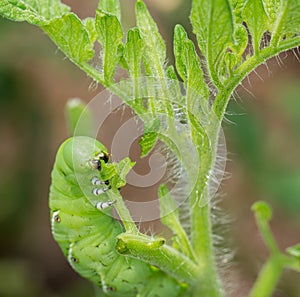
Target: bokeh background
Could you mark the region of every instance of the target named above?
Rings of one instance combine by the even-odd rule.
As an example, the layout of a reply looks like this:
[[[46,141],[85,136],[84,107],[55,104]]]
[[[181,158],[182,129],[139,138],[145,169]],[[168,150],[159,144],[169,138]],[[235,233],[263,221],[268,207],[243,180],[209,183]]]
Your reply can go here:
[[[79,97],[87,102],[102,89],[94,83],[64,57],[41,30],[25,23],[16,23],[0,18],[0,210],[0,297],[71,297],[101,296],[93,286],[73,272],[52,238],[49,219],[48,196],[52,166],[58,146],[69,135],[64,116],[64,108],[68,98]],[[221,206],[232,221],[223,228],[227,230],[225,240],[235,253],[225,272],[228,285],[228,296],[246,296],[268,254],[258,232],[250,209],[253,202],[264,199],[272,205],[275,214],[271,226],[282,250],[300,241],[300,63],[293,52],[287,52],[268,62],[268,67],[262,66],[249,76],[238,89],[229,106],[224,126],[228,149],[227,176],[221,188]],[[181,23],[191,32],[188,17],[191,1],[182,0],[146,1],[168,45],[169,62],[173,63],[171,42],[175,23]],[[274,297],[300,297],[299,273],[285,271]],[[70,1],[65,1],[81,17],[93,16],[98,1]],[[124,29],[134,26],[134,0],[122,0]],[[109,132],[103,132],[103,138],[109,140]]]

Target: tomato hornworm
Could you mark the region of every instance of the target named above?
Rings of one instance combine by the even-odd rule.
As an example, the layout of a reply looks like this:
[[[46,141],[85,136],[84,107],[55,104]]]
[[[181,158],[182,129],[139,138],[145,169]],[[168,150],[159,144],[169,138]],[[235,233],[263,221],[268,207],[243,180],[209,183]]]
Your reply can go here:
[[[143,297],[179,297],[185,288],[174,279],[157,268],[140,260],[121,255],[116,250],[116,237],[125,231],[123,225],[112,216],[112,208],[117,201],[115,196],[120,194],[118,189],[126,184],[125,177],[134,164],[127,158],[117,163],[111,162],[109,154],[103,144],[92,138],[84,136],[76,136],[66,140],[59,148],[52,173],[52,183],[50,189],[50,206],[52,229],[53,235],[72,267],[81,275],[99,286],[108,296],[123,297],[132,297],[136,296]]]

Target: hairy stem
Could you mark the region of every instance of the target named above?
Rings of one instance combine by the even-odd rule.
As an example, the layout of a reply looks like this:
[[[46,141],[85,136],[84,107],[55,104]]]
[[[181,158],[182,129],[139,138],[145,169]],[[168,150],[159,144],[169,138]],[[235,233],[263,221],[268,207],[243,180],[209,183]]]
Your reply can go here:
[[[117,203],[115,204],[115,208],[123,224],[126,231],[126,232],[134,234],[139,234],[139,231],[129,212],[128,208],[127,208],[121,195],[117,193],[116,197]]]
[[[221,288],[221,283],[216,269],[215,254],[212,236],[213,236],[211,218],[211,197],[209,197],[209,179],[215,163],[218,142],[218,138],[221,127],[220,122],[212,112],[209,116],[209,125],[205,129],[202,139],[202,145],[199,151],[200,159],[200,171],[197,186],[190,199],[192,228],[192,242],[194,250],[195,250],[202,275],[202,284],[199,288],[195,288],[194,292],[200,293],[204,296],[219,297],[225,295],[224,294]]]
[[[215,257],[212,239],[212,232],[210,216],[210,206],[211,205],[207,204],[202,207],[198,205],[195,205],[192,213],[193,231],[194,248],[197,254],[197,258],[200,271],[201,275],[197,277],[199,285],[193,289],[194,294],[196,294],[192,296],[201,296],[218,297],[223,296],[219,279],[216,269]],[[195,230],[197,231],[195,235]]]
[[[281,42],[277,48],[269,47],[263,49],[256,55],[248,59],[236,69],[234,73],[224,84],[224,91],[219,93],[214,101],[213,108],[217,117],[221,120],[223,119],[226,109],[228,103],[231,95],[234,90],[248,74],[252,71],[257,67],[265,62],[269,59],[279,54],[284,51],[297,47],[300,43],[300,36],[290,39]]]

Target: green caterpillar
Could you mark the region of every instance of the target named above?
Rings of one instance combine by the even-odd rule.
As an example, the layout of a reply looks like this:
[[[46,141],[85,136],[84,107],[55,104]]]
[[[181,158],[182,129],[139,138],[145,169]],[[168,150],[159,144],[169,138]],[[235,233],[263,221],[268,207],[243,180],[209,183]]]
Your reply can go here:
[[[117,235],[124,232],[123,226],[112,217],[112,207],[116,201],[116,195],[120,195],[119,188],[125,185],[125,176],[131,168],[133,163],[127,158],[118,163],[110,162],[109,155],[106,148],[101,143],[94,139],[82,136],[76,136],[65,141],[59,148],[52,173],[52,183],[50,189],[50,201],[52,232],[54,237],[73,268],[81,275],[99,286],[108,296],[123,297],[177,297],[181,295],[182,287],[178,282],[163,272],[139,260],[120,255],[116,251],[115,247]]]

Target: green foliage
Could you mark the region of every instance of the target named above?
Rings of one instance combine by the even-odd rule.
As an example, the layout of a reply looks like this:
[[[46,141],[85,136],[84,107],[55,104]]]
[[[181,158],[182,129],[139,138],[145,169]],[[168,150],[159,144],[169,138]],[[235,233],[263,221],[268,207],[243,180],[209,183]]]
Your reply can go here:
[[[297,244],[297,245],[287,248],[287,252],[292,256],[298,259],[300,259],[300,244]]]
[[[63,4],[62,4],[60,0],[52,0],[47,3],[42,0],[29,0],[25,1],[11,0],[1,0],[0,3],[1,14],[7,18],[17,21],[26,21],[32,24],[41,26],[47,23],[51,20],[55,18],[59,18],[66,14],[70,11],[69,7]]]
[[[129,30],[127,36],[127,40],[124,48],[124,52],[123,56],[126,63],[126,67],[128,70],[130,77],[134,80],[138,79],[141,75],[141,66],[143,55],[143,51],[144,45],[143,40],[140,36],[139,30],[136,28],[134,28]]]
[[[234,43],[233,37],[234,29],[234,24],[231,6],[229,0],[220,0],[206,1],[200,0],[198,1],[194,1],[191,15],[191,19],[201,52],[206,57],[207,67],[213,82],[217,88],[221,88],[224,77],[223,68],[224,70],[224,60],[225,54],[228,49],[230,44]]]
[[[263,3],[261,0],[256,0],[252,1],[248,1],[245,5],[244,9],[243,10],[243,18],[246,22],[250,32],[253,39],[253,45],[254,54],[257,54],[259,52],[260,48],[261,41],[264,33],[267,31],[268,27],[268,17],[265,10]]]
[[[144,55],[144,61],[149,66],[150,74],[156,77],[164,77],[164,73],[163,66],[165,62],[166,58],[166,46],[159,32],[156,24],[150,15],[147,9],[145,4],[141,1],[137,1],[136,6],[136,17],[137,25],[139,29],[141,37],[145,42],[144,43],[145,48]]]
[[[121,20],[121,15],[120,4],[119,0],[107,0],[105,1],[101,0],[98,6],[99,11],[100,10],[105,11],[105,12],[113,15],[116,16],[119,21]]]
[[[200,296],[219,297],[223,295],[216,269],[212,236],[209,196],[209,177],[216,161],[217,142],[221,124],[231,94],[244,77],[267,59],[287,50],[300,45],[300,0],[281,1],[275,0],[193,0],[191,20],[201,54],[201,62],[192,42],[188,37],[183,27],[178,24],[175,29],[174,40],[175,63],[178,74],[184,82],[185,91],[181,93],[174,68],[166,66],[166,46],[156,24],[142,1],[136,1],[136,14],[137,28],[133,28],[128,31],[125,45],[123,44],[124,34],[121,23],[120,3],[116,0],[100,1],[95,17],[81,20],[59,1],[7,0],[0,0],[0,14],[7,18],[17,21],[26,21],[42,28],[65,54],[72,61],[94,79],[121,97],[141,118],[145,123],[145,134],[140,143],[143,155],[148,154],[158,139],[164,142],[183,165],[190,179],[196,177],[195,186],[189,197],[192,229],[191,240],[187,237],[181,225],[177,211],[169,212],[174,206],[173,198],[165,186],[161,186],[159,193],[161,205],[162,222],[169,226],[174,234],[173,247],[158,239],[153,239],[139,233],[131,219],[127,209],[120,198],[120,205],[116,208],[124,224],[126,232],[118,235],[118,243],[117,248],[122,254],[156,266],[162,273],[162,282],[169,275],[178,280],[187,282],[189,286],[188,296]],[[258,203],[253,208],[262,234],[272,254],[252,291],[252,297],[271,295],[280,276],[282,269],[286,267],[300,271],[297,257],[291,258],[280,253],[269,229],[268,222],[272,213],[266,204]],[[177,148],[183,146],[190,139],[196,150],[201,165],[200,171],[194,174],[191,153],[187,148],[181,156]],[[115,75],[118,64],[125,69],[132,80],[131,88],[124,83],[115,86]],[[92,66],[91,61],[95,54],[94,49],[95,41],[101,45],[100,65]],[[185,134],[179,134],[176,125],[176,108],[180,110],[180,121],[185,123],[187,128]],[[117,169],[124,172],[122,179],[123,184],[127,172],[132,164],[128,160]],[[164,128],[158,118],[158,114],[166,115],[167,123]],[[149,98],[147,105],[140,101],[144,96]],[[73,126],[77,115],[70,115]],[[290,254],[297,255],[297,249],[290,249]],[[247,29],[252,35],[248,42]],[[140,296],[150,296],[146,292]],[[273,276],[266,280],[265,275]],[[178,270],[174,269],[174,264],[178,266]]]
[[[193,42],[189,38],[188,40],[187,34],[184,29],[180,24],[175,27],[174,38],[174,53],[176,61],[176,68],[180,76],[185,83],[188,89],[190,88],[200,94],[200,96],[207,100],[209,96],[209,89],[207,85],[204,80],[200,59],[195,50]]]
[[[67,53],[67,55],[70,59],[76,63],[80,63],[87,62],[93,57],[94,53],[93,47],[88,33],[80,19],[74,14],[66,14],[60,18],[56,18],[47,24],[43,26],[43,28],[51,38],[59,47],[62,51]]]
[[[120,59],[119,48],[121,46],[123,34],[122,28],[120,23],[116,16],[110,14],[103,11],[98,10],[96,14],[96,25],[97,38],[101,46],[102,51],[102,60],[104,80],[107,84],[110,84],[115,73],[115,69]]]
[[[275,287],[281,275],[284,268],[288,268],[293,269],[296,271],[300,271],[299,252],[299,245],[294,246],[287,249],[287,251],[291,256],[287,256],[280,252],[275,240],[270,229],[269,222],[272,216],[272,212],[270,206],[266,203],[262,201],[257,201],[252,207],[256,217],[256,220],[264,241],[270,251],[270,255],[268,260],[265,264],[260,273],[258,278],[253,287],[250,293],[250,297],[260,297],[263,291],[263,296],[272,296]]]

